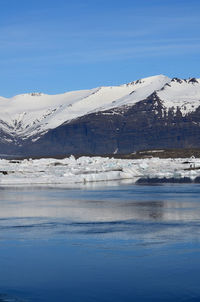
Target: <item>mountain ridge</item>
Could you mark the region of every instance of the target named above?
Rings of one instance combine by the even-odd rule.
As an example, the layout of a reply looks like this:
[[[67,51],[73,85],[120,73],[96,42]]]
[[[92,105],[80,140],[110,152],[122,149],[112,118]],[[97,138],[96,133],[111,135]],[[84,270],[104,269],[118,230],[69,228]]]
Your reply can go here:
[[[199,136],[200,114],[200,80],[195,78],[183,79],[173,78],[171,79],[163,75],[157,75],[118,86],[104,86],[86,90],[72,91],[57,95],[48,95],[41,93],[33,93],[18,95],[8,99],[0,97],[0,143],[1,153],[11,152],[35,154],[46,153],[93,153],[97,154],[118,152],[125,153],[147,148],[173,147],[173,136],[176,147],[198,147],[199,142],[194,140]],[[190,139],[188,130],[193,133]],[[159,131],[155,128],[161,127]],[[104,143],[104,147],[99,146]]]

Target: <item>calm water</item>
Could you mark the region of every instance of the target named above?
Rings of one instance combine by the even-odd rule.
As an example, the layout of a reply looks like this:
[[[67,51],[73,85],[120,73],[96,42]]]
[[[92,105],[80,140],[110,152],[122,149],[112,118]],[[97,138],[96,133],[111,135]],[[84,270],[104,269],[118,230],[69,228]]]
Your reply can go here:
[[[0,301],[13,301],[58,302],[62,301],[77,302],[111,302],[156,301],[200,301],[200,185],[174,185],[152,186],[121,185],[116,183],[111,186],[100,185],[96,187],[86,187],[70,189],[62,188],[0,188]]]

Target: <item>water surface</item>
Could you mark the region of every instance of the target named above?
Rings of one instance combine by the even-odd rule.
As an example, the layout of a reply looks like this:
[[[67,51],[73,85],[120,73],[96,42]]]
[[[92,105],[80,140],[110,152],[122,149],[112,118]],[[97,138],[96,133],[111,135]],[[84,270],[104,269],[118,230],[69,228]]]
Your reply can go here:
[[[80,188],[61,188],[43,187],[39,188],[7,187],[0,187],[0,301],[62,301],[87,302],[149,301],[200,301],[200,288],[199,284],[200,264],[200,185],[167,185],[151,186],[121,185],[117,183],[114,185],[84,186]]]

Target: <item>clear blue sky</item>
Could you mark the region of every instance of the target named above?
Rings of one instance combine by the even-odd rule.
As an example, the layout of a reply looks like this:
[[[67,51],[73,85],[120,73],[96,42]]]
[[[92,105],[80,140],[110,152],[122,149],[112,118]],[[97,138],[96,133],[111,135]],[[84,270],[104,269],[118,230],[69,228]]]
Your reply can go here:
[[[9,96],[26,92],[39,91],[52,94],[61,93],[65,91],[88,88],[104,85],[116,85],[132,81],[139,78],[159,74],[187,78],[192,76],[200,78],[200,0],[194,0],[98,0],[0,0],[0,95]]]

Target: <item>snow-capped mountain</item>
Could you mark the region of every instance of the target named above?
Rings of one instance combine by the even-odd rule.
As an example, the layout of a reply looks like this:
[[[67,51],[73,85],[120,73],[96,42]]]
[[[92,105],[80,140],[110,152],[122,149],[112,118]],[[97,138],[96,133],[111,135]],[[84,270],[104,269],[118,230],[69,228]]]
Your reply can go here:
[[[171,80],[164,76],[155,76],[124,85],[112,87],[100,87],[89,90],[75,91],[57,95],[48,95],[40,93],[34,93],[18,95],[8,99],[0,97],[0,116],[1,128],[6,132],[14,136],[16,135],[25,139],[31,136],[40,134],[46,131],[57,127],[65,122],[92,112],[104,110],[128,104],[133,104],[140,100],[144,99],[154,91],[159,90]]]
[[[133,129],[137,132],[145,127],[138,128],[142,120],[146,128],[145,132],[152,128],[156,125],[160,127],[172,125],[177,125],[177,119],[184,121],[189,120],[194,125],[198,125],[198,109],[200,105],[200,80],[193,78],[185,80],[175,78],[171,79],[163,75],[159,75],[135,81],[124,85],[108,87],[100,87],[88,90],[75,91],[57,95],[48,95],[40,93],[34,93],[18,95],[9,99],[0,97],[0,135],[1,149],[7,153],[18,152],[39,153],[39,149],[45,146],[50,153],[55,154],[57,149],[59,154],[62,145],[64,153],[86,153],[103,153],[126,152],[126,147],[119,146],[129,142],[130,146],[127,150],[128,152],[150,147],[148,141],[141,144],[142,139],[130,137],[127,142],[123,143],[124,139],[120,135],[127,136]],[[99,148],[96,146],[104,141],[98,139],[99,136],[105,136],[105,143],[108,139],[108,148]],[[87,149],[83,146],[82,141],[88,141]],[[109,138],[105,135],[110,128]],[[165,123],[162,125],[156,123],[159,121]],[[111,149],[109,146],[111,141],[113,146]],[[69,149],[69,144],[75,147]],[[115,131],[117,134],[114,144]],[[126,127],[129,123],[129,129]]]

